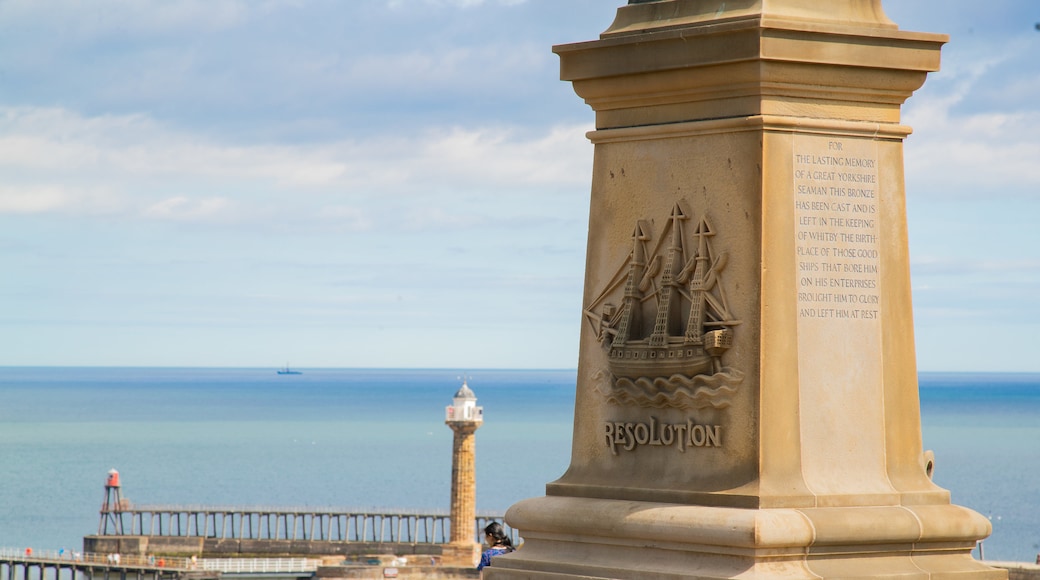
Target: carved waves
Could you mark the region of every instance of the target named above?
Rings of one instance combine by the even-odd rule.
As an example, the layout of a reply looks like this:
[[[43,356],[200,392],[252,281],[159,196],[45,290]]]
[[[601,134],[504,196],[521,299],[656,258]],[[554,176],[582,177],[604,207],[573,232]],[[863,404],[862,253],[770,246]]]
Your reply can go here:
[[[610,403],[619,405],[658,409],[673,408],[685,410],[714,409],[721,409],[729,407],[732,400],[744,378],[744,373],[738,370],[726,367],[716,374],[688,376],[677,374],[666,377],[640,377],[633,380],[625,377],[615,377],[606,371],[598,371],[593,377],[597,391]]]

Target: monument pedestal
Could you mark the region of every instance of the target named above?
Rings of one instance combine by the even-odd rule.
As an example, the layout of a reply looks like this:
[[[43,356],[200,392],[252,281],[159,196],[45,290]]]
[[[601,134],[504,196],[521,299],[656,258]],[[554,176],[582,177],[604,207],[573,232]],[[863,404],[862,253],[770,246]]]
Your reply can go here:
[[[507,519],[522,530],[525,541],[523,549],[514,556],[496,558],[490,578],[724,579],[729,578],[1003,578],[1005,573],[989,568],[973,560],[962,538],[986,535],[989,522],[969,510],[952,505],[859,507],[747,509],[615,500],[549,497],[527,500],[512,507]]]
[[[902,142],[911,130],[900,124],[900,106],[937,66],[945,36],[901,31],[885,17],[878,0],[748,0],[662,0],[629,3],[598,41],[558,46],[563,76],[596,112],[595,151],[572,461],[567,473],[547,486],[547,496],[518,503],[505,516],[526,540],[522,550],[496,559],[488,578],[1003,578],[1007,574],[972,561],[971,550],[991,530],[986,518],[950,503],[949,493],[930,482],[921,443],[906,228]]]

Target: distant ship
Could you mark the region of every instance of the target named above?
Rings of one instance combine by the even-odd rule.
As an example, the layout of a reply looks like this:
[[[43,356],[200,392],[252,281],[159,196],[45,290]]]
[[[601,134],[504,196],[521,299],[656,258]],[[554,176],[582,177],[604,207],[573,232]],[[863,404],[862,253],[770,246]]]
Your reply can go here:
[[[282,375],[298,375],[302,374],[302,371],[294,370],[290,369],[289,365],[287,363],[286,366],[282,369],[277,370],[277,374]]]

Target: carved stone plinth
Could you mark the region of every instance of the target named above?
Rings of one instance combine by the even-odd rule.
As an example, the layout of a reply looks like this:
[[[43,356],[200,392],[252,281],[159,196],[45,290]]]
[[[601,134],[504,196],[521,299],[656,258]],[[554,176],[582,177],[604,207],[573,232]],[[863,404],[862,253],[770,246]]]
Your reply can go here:
[[[949,493],[933,484],[926,473],[920,430],[907,243],[902,144],[910,129],[900,124],[900,106],[937,68],[945,36],[901,31],[885,17],[878,0],[663,0],[620,7],[615,23],[597,41],[557,46],[563,76],[596,112],[595,151],[573,450],[569,471],[547,486],[547,495],[512,506],[506,519],[525,539],[523,550],[497,558],[487,578],[1005,578],[1005,574],[971,560],[971,549],[991,530],[985,517],[950,503]]]

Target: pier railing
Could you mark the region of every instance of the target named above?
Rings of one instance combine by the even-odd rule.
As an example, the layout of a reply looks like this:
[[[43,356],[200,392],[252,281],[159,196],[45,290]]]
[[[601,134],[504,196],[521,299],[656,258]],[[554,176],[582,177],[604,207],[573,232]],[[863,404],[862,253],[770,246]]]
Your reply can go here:
[[[8,548],[0,548],[0,560],[11,562],[19,562],[37,564],[50,564],[66,566],[116,566],[130,568],[161,568],[179,570],[185,570],[190,568],[193,562],[188,558],[171,557],[157,558],[152,556],[134,555],[122,555],[80,552],[67,550],[63,551],[55,550],[39,550]]]
[[[206,558],[198,561],[198,568],[207,571],[218,571],[224,574],[251,574],[274,573],[283,574],[301,572],[315,572],[321,564],[321,560],[317,559],[293,558],[224,558],[220,559]]]
[[[98,536],[146,536],[191,537],[237,540],[275,540],[368,543],[444,544],[450,543],[450,515],[439,513],[360,512],[335,508],[270,508],[155,506],[142,505],[102,511]],[[476,517],[473,526],[474,542],[483,541],[483,528],[492,521],[505,522],[499,514],[481,514]],[[515,532],[507,527],[507,531],[517,540]]]
[[[43,570],[55,570],[52,576],[56,579],[61,578],[60,569],[73,570],[71,578],[77,578],[76,571],[87,571],[101,569],[146,572],[141,578],[169,578],[178,577],[180,572],[189,572],[195,570],[225,574],[286,574],[315,572],[322,563],[321,559],[303,558],[215,558],[193,559],[189,558],[107,554],[49,550],[25,550],[13,548],[0,548],[0,568],[13,566],[34,567],[41,571],[36,577],[44,579]],[[14,573],[8,569],[7,577],[14,578]],[[28,572],[23,572],[23,578],[28,578]]]

